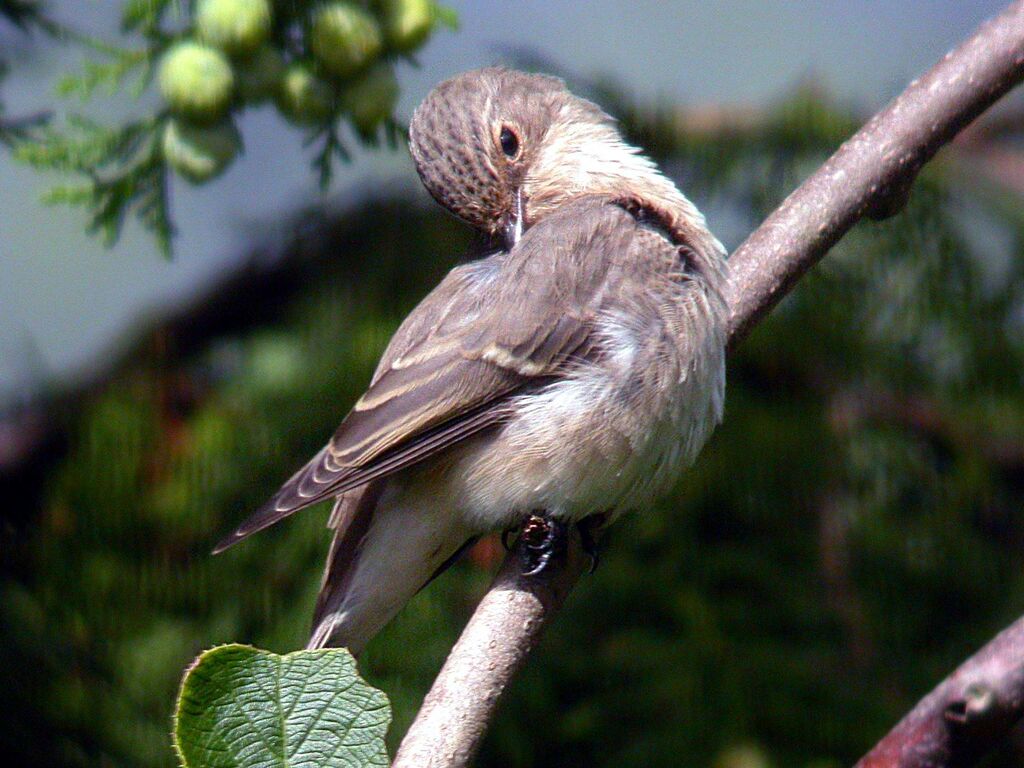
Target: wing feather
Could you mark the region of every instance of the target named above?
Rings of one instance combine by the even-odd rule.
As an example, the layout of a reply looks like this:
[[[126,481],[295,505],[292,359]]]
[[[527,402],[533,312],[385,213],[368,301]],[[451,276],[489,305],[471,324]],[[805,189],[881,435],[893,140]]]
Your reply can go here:
[[[606,205],[593,208],[590,220],[576,212],[560,222],[549,219],[529,230],[514,250],[457,268],[407,317],[387,348],[370,386],[324,448],[284,484],[274,496],[214,549],[219,551],[301,509],[400,470],[496,424],[508,416],[510,397],[558,377],[570,361],[594,349],[593,331],[608,278],[608,258],[586,258],[588,253],[610,246],[624,252],[623,244],[605,241],[627,215],[619,208]],[[553,235],[542,230],[560,225]]]

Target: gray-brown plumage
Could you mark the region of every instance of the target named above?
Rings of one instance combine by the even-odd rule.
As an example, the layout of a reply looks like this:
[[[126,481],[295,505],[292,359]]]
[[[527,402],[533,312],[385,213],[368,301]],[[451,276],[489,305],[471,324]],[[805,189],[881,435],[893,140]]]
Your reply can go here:
[[[505,250],[455,269],[404,321],[383,356],[369,387],[322,451],[289,480],[271,500],[218,547],[218,551],[292,513],[326,498],[338,497],[330,522],[336,531],[316,611],[311,648],[336,643],[358,651],[469,539],[514,525],[535,509],[572,522],[597,512],[617,513],[643,504],[666,487],[694,457],[721,416],[724,393],[724,257],[697,210],[650,163],[622,141],[612,121],[594,105],[571,95],[558,79],[491,68],[462,75],[436,87],[413,116],[410,145],[422,181],[436,200]]]

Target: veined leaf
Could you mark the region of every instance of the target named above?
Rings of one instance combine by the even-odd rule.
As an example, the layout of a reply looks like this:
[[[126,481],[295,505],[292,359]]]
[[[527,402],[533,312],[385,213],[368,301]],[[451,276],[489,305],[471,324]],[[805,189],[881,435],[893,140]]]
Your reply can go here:
[[[174,742],[184,768],[358,768],[389,765],[384,738],[391,716],[387,695],[360,679],[353,656],[344,648],[294,652],[283,656],[244,645],[233,644],[216,647],[200,655],[183,679],[175,717]]]

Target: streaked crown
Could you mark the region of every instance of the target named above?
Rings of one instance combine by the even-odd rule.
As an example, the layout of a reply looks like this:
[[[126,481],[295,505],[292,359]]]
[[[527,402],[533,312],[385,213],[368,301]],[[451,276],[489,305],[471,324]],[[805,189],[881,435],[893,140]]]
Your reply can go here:
[[[442,205],[475,228],[489,234],[497,234],[517,212],[518,194],[558,127],[567,122],[585,122],[597,125],[610,124],[610,119],[594,105],[571,94],[560,79],[499,68],[488,68],[463,73],[438,85],[415,111],[410,128],[410,147],[419,175],[431,195]]]

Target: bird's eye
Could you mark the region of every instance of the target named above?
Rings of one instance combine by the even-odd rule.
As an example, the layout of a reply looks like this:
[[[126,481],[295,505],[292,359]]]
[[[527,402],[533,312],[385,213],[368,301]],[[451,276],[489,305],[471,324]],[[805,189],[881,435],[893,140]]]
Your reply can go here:
[[[515,132],[507,126],[502,126],[499,137],[502,150],[507,157],[512,158],[516,157],[519,151],[520,146],[519,139]]]

